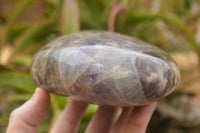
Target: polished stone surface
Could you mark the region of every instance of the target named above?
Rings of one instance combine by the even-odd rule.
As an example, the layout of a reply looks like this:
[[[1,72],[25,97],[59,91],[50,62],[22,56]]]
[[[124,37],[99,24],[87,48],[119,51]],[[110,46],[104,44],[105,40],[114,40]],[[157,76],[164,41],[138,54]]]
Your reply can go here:
[[[150,102],[155,101],[167,95],[174,90],[178,83],[180,78],[180,72],[175,62],[163,51],[156,47],[143,42],[137,39],[119,34],[108,32],[95,32],[85,31],[61,37],[50,43],[41,49],[34,57],[31,70],[32,76],[36,84],[47,91],[60,95],[69,97],[73,99],[87,101],[87,102],[101,105],[124,106],[128,106],[146,104]]]

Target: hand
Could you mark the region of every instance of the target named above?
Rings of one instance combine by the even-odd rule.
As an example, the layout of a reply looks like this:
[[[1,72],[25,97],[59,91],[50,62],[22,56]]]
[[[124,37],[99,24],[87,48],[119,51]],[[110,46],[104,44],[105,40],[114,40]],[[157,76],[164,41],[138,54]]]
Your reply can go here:
[[[146,129],[157,103],[150,103],[152,104],[137,107],[133,107],[123,108],[107,106],[100,106],[94,115],[89,124],[86,130],[86,133],[144,133]],[[7,130],[7,133],[37,133],[37,127],[42,121],[45,117],[47,115],[50,102],[50,98],[48,93],[41,89],[37,88],[32,98],[24,104],[16,109],[11,113]],[[71,100],[63,111],[63,112],[49,133],[76,133],[82,117],[87,107],[87,103],[76,101]]]

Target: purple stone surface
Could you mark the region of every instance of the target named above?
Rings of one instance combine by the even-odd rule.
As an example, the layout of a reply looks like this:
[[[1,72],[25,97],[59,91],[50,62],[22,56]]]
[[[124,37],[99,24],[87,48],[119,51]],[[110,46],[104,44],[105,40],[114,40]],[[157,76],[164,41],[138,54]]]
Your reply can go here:
[[[119,34],[108,32],[93,32],[85,31],[61,37],[50,43],[44,47],[34,56],[31,69],[33,79],[38,86],[50,92],[60,95],[69,97],[73,99],[85,101],[91,103],[102,105],[123,106],[129,106],[146,104],[157,100],[167,95],[174,90],[178,83],[180,78],[180,72],[175,62],[169,57],[167,53],[156,47],[148,44],[137,39]]]

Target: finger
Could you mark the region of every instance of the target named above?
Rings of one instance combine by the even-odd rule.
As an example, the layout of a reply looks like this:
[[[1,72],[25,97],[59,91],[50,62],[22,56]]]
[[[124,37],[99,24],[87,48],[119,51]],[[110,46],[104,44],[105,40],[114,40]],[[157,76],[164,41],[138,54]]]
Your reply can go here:
[[[121,114],[120,115],[120,116],[114,125],[113,130],[112,128],[112,133],[124,133],[124,129],[127,122],[128,118],[132,111],[134,107],[125,107],[127,108],[123,108],[123,110]]]
[[[84,102],[79,101],[75,101],[71,100],[63,111],[59,118],[52,129],[51,130],[50,132],[53,133],[76,133],[82,117],[86,109],[88,104]]]
[[[39,88],[37,88],[32,98],[29,100],[24,104],[16,109],[12,112],[9,120],[9,124],[7,129],[7,133],[19,133],[17,132],[24,133],[36,133],[37,131],[36,127],[40,124],[45,117],[47,115],[50,101],[50,97],[49,97],[48,93],[43,90]]]
[[[128,119],[127,124],[125,128],[125,133],[145,133],[145,131],[152,115],[152,114],[154,111],[156,107],[157,103],[155,102],[156,103],[152,103],[147,105],[136,107],[134,109],[130,115]]]
[[[113,125],[116,120],[117,117],[120,110],[120,108],[108,106],[100,106],[94,115],[88,126],[86,130],[86,133],[106,133],[110,132],[111,129]]]

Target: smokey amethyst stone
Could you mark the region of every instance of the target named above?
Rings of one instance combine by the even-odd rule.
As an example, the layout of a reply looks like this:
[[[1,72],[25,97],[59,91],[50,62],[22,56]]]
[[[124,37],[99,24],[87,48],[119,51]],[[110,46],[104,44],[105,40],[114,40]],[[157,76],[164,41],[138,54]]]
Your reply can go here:
[[[173,91],[179,82],[180,76],[179,70],[175,62],[169,57],[167,53],[156,47],[143,42],[137,39],[116,33],[106,32],[102,32],[84,31],[61,37],[43,47],[34,57],[32,63],[31,71],[33,79],[37,85],[46,90],[55,94],[70,97],[71,99],[80,100],[100,105],[124,106],[140,105],[155,101],[167,95]]]

